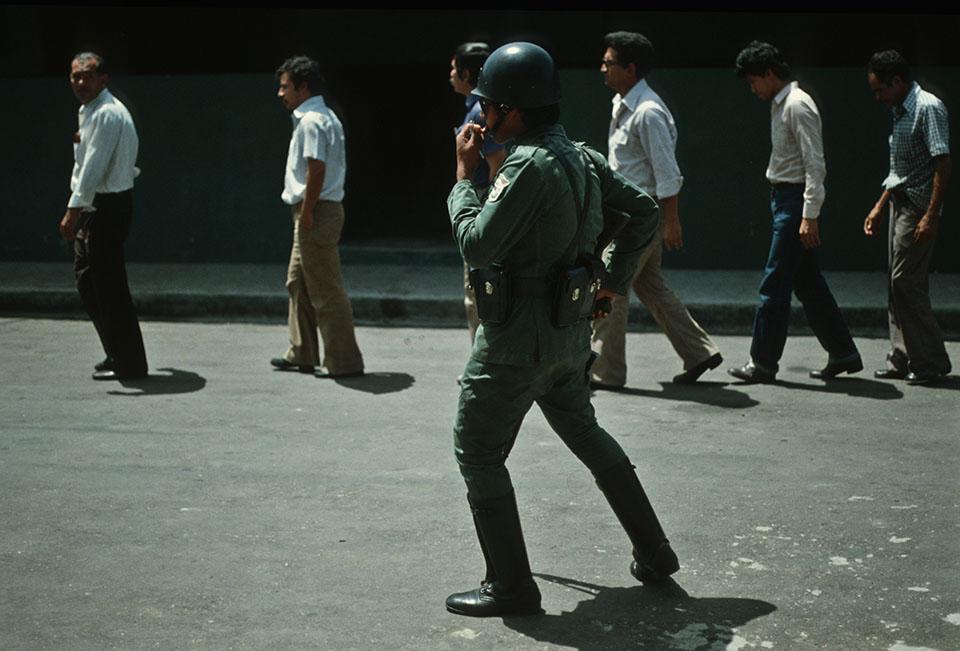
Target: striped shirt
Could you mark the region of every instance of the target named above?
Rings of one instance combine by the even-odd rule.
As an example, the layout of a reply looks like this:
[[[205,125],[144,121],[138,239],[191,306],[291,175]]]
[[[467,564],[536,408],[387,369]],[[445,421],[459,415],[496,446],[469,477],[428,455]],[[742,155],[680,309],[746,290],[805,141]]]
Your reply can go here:
[[[890,158],[889,174],[883,182],[884,189],[902,191],[916,208],[925,211],[929,205],[932,193],[935,156],[949,155],[949,134],[947,109],[941,100],[915,83],[901,105],[893,107],[893,129],[889,138]]]

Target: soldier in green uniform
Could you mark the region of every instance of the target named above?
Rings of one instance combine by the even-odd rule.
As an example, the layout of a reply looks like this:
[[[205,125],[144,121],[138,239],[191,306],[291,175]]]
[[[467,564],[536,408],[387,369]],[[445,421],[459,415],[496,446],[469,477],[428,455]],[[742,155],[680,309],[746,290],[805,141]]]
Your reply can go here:
[[[505,463],[524,417],[535,402],[568,448],[590,469],[633,545],[632,574],[641,581],[662,579],[680,567],[630,462],[620,445],[598,425],[591,402],[587,371],[591,358],[589,320],[558,328],[551,319],[552,282],[560,269],[573,264],[577,253],[594,252],[604,224],[603,211],[624,213],[628,219],[616,238],[599,298],[625,294],[638,258],[650,242],[659,222],[657,205],[648,195],[609,168],[603,155],[572,143],[559,124],[559,76],[550,54],[534,44],[517,41],[495,50],[482,68],[474,94],[479,96],[487,126],[466,125],[457,137],[457,180],[447,200],[455,237],[465,261],[474,269],[500,265],[513,288],[512,307],[506,320],[482,322],[461,381],[459,408],[454,431],[456,454],[486,565],[486,574],[479,588],[449,596],[445,604],[451,613],[482,617],[542,613],[540,594],[530,570],[511,481]],[[471,181],[484,137],[515,142],[484,200]],[[581,250],[570,252],[576,240]]]

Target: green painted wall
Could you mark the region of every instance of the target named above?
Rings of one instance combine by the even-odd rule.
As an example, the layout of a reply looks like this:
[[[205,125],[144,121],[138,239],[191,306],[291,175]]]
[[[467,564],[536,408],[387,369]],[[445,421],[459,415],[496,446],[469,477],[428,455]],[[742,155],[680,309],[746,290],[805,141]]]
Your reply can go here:
[[[284,262],[289,246],[289,214],[279,199],[290,124],[288,114],[274,97],[275,81],[272,75],[126,76],[113,80],[113,90],[129,99],[142,138],[135,222],[127,250],[131,261]],[[686,245],[682,252],[668,254],[666,265],[683,268],[757,269],[763,265],[769,240],[768,188],[763,177],[769,149],[769,111],[729,69],[658,69],[648,79],[672,109],[680,132],[678,156],[685,179],[680,205]],[[451,92],[442,106],[419,106],[413,99],[342,95],[349,150],[346,240],[351,241],[379,238],[428,237],[443,241],[449,237],[444,201],[453,179],[452,129],[462,114],[462,105]],[[70,247],[59,239],[56,228],[67,198],[77,108],[64,78],[0,79],[4,100],[0,114],[5,151],[0,162],[0,260],[70,260]],[[862,68],[798,69],[797,76],[822,108],[828,170],[827,197],[821,224],[823,266],[828,269],[869,270],[885,268],[885,241],[865,239],[861,231],[862,219],[877,197],[887,164],[888,110],[872,100]],[[570,70],[563,72],[563,121],[570,136],[604,149],[611,97],[596,70]],[[952,181],[933,267],[939,271],[960,272],[957,179]],[[952,133],[960,132],[960,75],[956,68],[929,68],[918,72],[921,83],[938,94],[950,107]]]

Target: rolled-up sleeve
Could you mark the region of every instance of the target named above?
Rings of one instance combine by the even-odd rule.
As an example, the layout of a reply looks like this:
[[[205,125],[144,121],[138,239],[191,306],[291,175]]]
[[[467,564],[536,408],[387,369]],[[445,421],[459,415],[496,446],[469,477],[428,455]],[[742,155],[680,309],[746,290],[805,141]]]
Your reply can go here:
[[[671,197],[679,194],[683,182],[683,178],[676,160],[674,132],[671,128],[667,114],[658,106],[652,106],[643,110],[640,118],[636,123],[637,134],[643,149],[647,154],[654,175],[656,196],[663,198]]]

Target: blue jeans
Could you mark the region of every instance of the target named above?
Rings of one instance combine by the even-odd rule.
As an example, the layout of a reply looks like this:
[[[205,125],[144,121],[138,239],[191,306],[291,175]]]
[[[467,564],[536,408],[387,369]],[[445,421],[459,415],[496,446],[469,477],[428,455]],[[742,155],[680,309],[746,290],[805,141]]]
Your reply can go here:
[[[804,186],[800,184],[779,184],[771,189],[771,208],[773,215],[773,234],[764,277],[759,290],[761,300],[755,316],[751,354],[752,361],[761,369],[777,373],[787,336],[792,292],[802,303],[809,325],[831,360],[840,360],[857,354],[857,350],[835,300],[820,271],[817,259],[817,250],[804,248],[798,235],[802,216]]]

